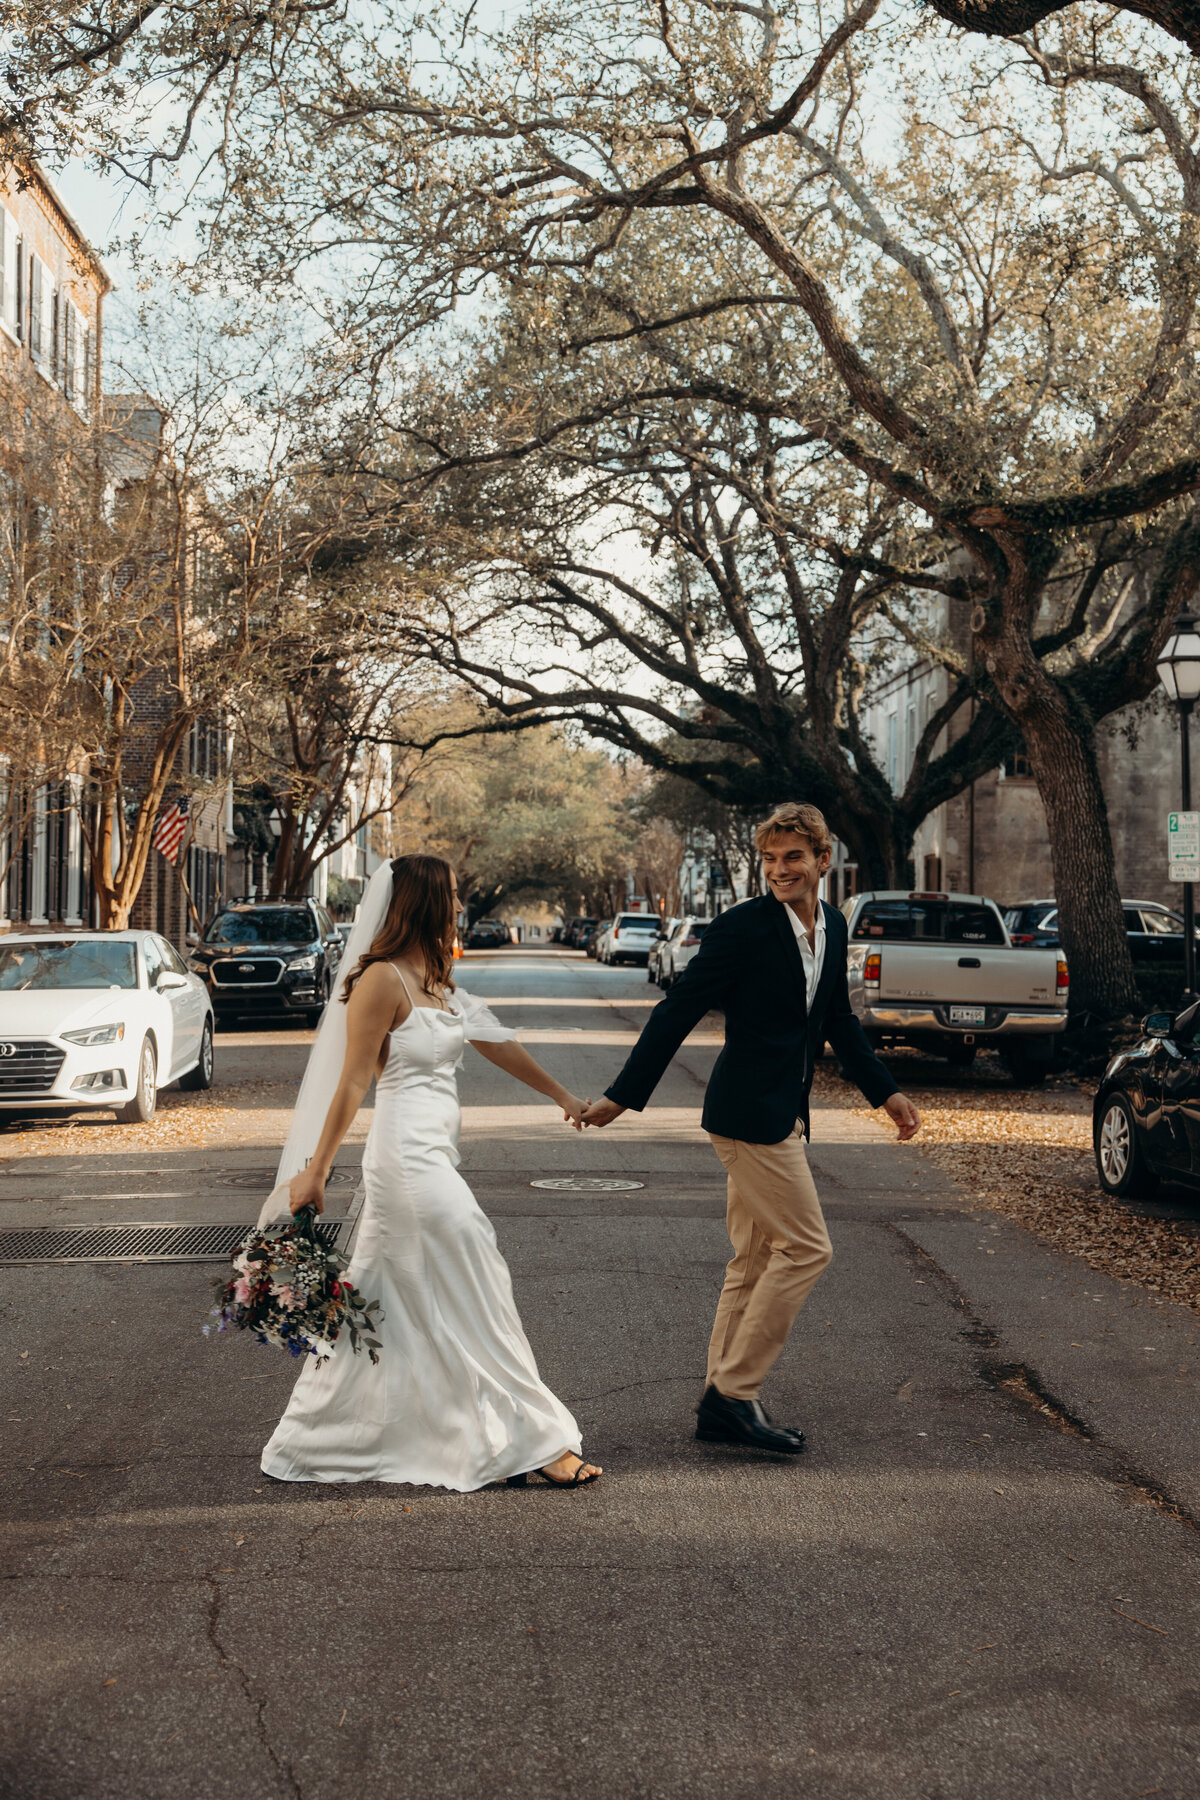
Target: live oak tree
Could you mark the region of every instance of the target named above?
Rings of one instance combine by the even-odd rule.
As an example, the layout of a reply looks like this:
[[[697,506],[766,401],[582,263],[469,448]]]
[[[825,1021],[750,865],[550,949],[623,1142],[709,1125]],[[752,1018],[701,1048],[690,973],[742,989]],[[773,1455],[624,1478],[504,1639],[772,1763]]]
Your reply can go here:
[[[695,304],[729,301],[720,279],[745,246],[757,253],[756,295],[797,307],[820,357],[820,378],[799,388],[733,394],[735,405],[821,441],[827,455],[896,503],[919,556],[914,572],[952,569],[986,699],[1020,734],[1047,813],[1064,941],[1079,1005],[1109,1015],[1136,1003],[1095,756],[1094,725],[1103,690],[1067,680],[1075,639],[1117,632],[1122,652],[1107,671],[1137,698],[1174,610],[1197,586],[1194,318],[1200,281],[1197,69],[1143,28],[1102,20],[1084,30],[1069,13],[1034,37],[971,57],[865,0],[825,35],[815,8],[732,8],[714,1],[691,9],[600,7],[582,20],[526,13],[484,51],[446,32],[440,68],[369,45],[321,93],[322,151],[311,151],[304,188],[271,206],[277,256],[302,225],[372,243],[371,357],[442,317],[470,291],[489,298],[505,282],[537,297],[568,277],[640,339],[659,345],[675,322],[648,313],[611,279],[621,253],[663,254],[646,221],[703,222],[707,252]],[[1093,609],[1102,577],[1135,546],[1149,519],[1161,535],[1153,580],[1142,582],[1142,602],[1106,625]],[[886,132],[874,117],[884,92],[892,98]],[[484,440],[478,457],[509,453]],[[723,397],[719,369],[706,397]]]
[[[908,571],[952,570],[983,698],[1021,735],[1045,805],[1075,999],[1100,1013],[1134,1002],[1093,744],[1103,687],[1071,682],[1077,643],[1115,634],[1123,652],[1107,669],[1136,698],[1172,611],[1196,586],[1194,328],[1197,285],[1196,69],[1182,49],[1128,12],[1057,11],[1012,43],[953,40],[936,19],[914,32],[910,9],[863,0],[831,30],[816,6],[705,4],[607,5],[578,16],[531,7],[490,35],[464,9],[353,18],[289,8],[232,22],[219,56],[187,59],[217,23],[200,9],[171,13],[172,24],[201,31],[175,66],[131,10],[121,26],[131,91],[153,65],[184,95],[238,91],[203,148],[220,175],[208,242],[261,280],[329,248],[358,262],[346,327],[360,326],[362,367],[373,374],[471,299],[479,318],[514,283],[533,296],[570,275],[596,308],[613,307],[612,264],[652,222],[701,222],[707,241],[696,301],[794,305],[821,360],[822,380],[799,391],[751,395],[750,411],[819,439],[832,459],[895,502],[919,560]],[[63,109],[76,104],[80,63],[94,73],[116,50],[107,13],[58,58]],[[1159,539],[1115,618],[1103,582],[1138,549],[1150,520]],[[623,325],[653,344],[669,329],[633,297]],[[720,285],[744,248],[757,258],[753,295]],[[50,117],[60,102],[30,75]]]

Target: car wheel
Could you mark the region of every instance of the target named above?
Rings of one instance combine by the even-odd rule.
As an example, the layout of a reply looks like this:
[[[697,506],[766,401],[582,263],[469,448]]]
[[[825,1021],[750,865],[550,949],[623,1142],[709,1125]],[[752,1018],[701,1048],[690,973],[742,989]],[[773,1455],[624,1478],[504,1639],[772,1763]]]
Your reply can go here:
[[[213,1084],[214,1070],[213,1030],[211,1020],[206,1020],[203,1029],[197,1066],[180,1078],[179,1087],[184,1090],[193,1091],[201,1091],[209,1089]]]
[[[133,1100],[117,1110],[117,1119],[123,1123],[147,1122],[154,1117],[157,1103],[157,1068],[155,1051],[152,1041],[148,1035],[143,1041],[139,1058],[136,1089]]]
[[[653,968],[648,963],[647,968],[647,978],[648,984],[656,984],[658,979],[657,975]]]
[[[1105,1192],[1118,1197],[1151,1196],[1158,1186],[1158,1179],[1149,1166],[1139,1139],[1132,1110],[1126,1097],[1118,1092],[1109,1096],[1098,1118],[1094,1132],[1094,1150],[1100,1183]]]

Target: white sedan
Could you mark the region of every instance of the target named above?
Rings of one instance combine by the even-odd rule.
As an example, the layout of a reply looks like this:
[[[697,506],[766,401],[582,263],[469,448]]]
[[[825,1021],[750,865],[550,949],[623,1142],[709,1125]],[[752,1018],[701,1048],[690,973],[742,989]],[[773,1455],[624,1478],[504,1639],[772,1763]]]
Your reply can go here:
[[[176,1080],[186,1089],[206,1089],[213,1081],[213,1013],[207,990],[164,938],[150,931],[73,931],[0,937],[0,1116],[97,1108],[115,1110],[119,1119],[130,1123],[153,1118],[159,1089]]]

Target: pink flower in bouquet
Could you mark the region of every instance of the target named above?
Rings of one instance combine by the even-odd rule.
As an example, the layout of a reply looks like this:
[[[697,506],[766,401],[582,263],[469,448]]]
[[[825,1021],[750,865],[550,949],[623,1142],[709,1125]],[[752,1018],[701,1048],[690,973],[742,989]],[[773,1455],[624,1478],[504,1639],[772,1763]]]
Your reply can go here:
[[[289,1310],[294,1309],[297,1303],[295,1292],[291,1285],[273,1285],[272,1292],[273,1297],[277,1298],[281,1305]]]
[[[234,1299],[241,1304],[250,1304],[252,1291],[250,1283],[246,1277],[242,1276],[234,1283]]]

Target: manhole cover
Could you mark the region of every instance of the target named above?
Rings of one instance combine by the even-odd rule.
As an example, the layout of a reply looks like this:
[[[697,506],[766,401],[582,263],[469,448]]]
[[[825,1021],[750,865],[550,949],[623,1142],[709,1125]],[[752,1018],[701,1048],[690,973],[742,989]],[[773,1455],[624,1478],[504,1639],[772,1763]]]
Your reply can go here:
[[[48,1227],[0,1230],[0,1265],[84,1262],[168,1262],[206,1260],[224,1261],[250,1228],[249,1222],[199,1225],[135,1223],[106,1226]],[[315,1230],[326,1245],[336,1244],[341,1222],[320,1221]]]
[[[531,1182],[530,1186],[537,1189],[583,1193],[629,1191],[641,1189],[646,1185],[639,1181],[615,1178],[565,1177],[538,1179]]]

